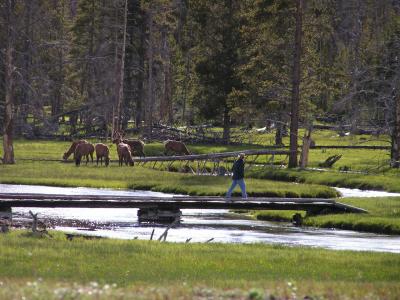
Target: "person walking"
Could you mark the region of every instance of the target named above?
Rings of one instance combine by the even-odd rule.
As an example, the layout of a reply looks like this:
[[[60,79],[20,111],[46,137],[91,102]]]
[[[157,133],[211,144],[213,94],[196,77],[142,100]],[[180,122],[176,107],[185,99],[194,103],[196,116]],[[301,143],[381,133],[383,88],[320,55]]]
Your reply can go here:
[[[226,198],[231,198],[231,195],[237,184],[240,188],[242,193],[242,198],[247,198],[246,187],[244,180],[244,162],[245,154],[241,152],[238,156],[238,158],[234,163],[232,169],[233,172],[232,181],[231,187],[229,189],[226,194]]]

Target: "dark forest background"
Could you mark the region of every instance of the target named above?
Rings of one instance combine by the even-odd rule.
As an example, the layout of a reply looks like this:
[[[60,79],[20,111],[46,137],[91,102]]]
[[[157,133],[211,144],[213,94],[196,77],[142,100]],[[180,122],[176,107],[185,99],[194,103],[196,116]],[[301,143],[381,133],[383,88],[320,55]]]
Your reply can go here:
[[[228,143],[231,128],[237,126],[257,127],[274,126],[278,145],[287,126],[297,140],[297,126],[309,128],[318,122],[326,122],[349,127],[351,131],[370,130],[378,134],[389,134],[392,141],[392,159],[399,162],[400,127],[400,0],[162,0],[147,1],[133,0],[2,0],[0,6],[0,125],[6,146],[15,137],[35,137],[55,134],[61,131],[73,136],[83,132],[109,136],[116,130],[151,132],[153,125],[160,123],[173,126],[206,124],[223,127],[223,137]]]

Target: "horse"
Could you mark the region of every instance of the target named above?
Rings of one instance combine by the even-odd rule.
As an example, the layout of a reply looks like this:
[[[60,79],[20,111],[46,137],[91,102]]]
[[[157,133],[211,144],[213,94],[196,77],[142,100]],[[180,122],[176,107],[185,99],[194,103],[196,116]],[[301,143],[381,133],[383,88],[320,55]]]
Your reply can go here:
[[[107,145],[100,143],[99,143],[95,145],[96,159],[96,164],[97,166],[100,159],[101,164],[102,166],[103,160],[103,156],[105,160],[105,166],[108,166],[109,164],[110,159],[109,156],[109,149]]]
[[[117,146],[117,151],[119,159],[119,166],[122,166],[125,161],[126,166],[127,165],[133,166],[134,164],[133,160],[132,159],[130,146],[127,144],[120,142]]]
[[[75,152],[75,150],[78,144],[85,143],[89,143],[85,140],[76,140],[78,141],[73,141],[70,147],[63,155],[63,160],[67,160],[70,155]],[[74,154],[74,158],[75,160],[75,156]]]
[[[74,153],[75,161],[76,166],[79,166],[81,162],[82,156],[86,156],[86,165],[89,161],[89,155],[91,158],[92,164],[93,162],[93,156],[94,148],[93,144],[89,143],[81,143],[77,145]]]
[[[165,151],[164,152],[165,155],[169,155],[167,154],[172,151],[173,152],[182,155],[190,155],[191,153],[183,142],[179,141],[172,140],[168,140],[164,142]]]

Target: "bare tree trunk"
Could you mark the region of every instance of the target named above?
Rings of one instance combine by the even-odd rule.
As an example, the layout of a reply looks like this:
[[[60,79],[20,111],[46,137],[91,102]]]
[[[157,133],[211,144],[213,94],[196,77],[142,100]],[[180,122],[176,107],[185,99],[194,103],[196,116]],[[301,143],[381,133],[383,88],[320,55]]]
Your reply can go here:
[[[304,169],[305,168],[307,167],[308,163],[309,151],[311,144],[311,131],[312,133],[311,127],[308,132],[307,134],[306,132],[303,138],[303,142],[302,149],[300,157],[300,167]]]
[[[395,124],[392,133],[391,142],[392,140],[391,147],[391,167],[395,168],[399,168],[400,166],[400,95],[398,95],[395,100]]]
[[[116,86],[116,109],[117,123],[115,127],[119,131],[121,130],[122,120],[121,121],[122,115],[122,106],[124,83],[125,56],[126,40],[127,15],[127,9],[128,11],[127,4],[128,0],[125,0],[124,11],[124,15],[123,36],[123,40],[121,48],[121,58],[119,61],[118,66],[118,70]],[[116,43],[116,49],[118,49],[118,45]]]
[[[163,69],[164,77],[163,90],[160,108],[160,118],[170,124],[172,123],[172,104],[171,97],[172,99],[171,90],[171,83],[172,79],[171,76],[171,57],[170,46],[168,41],[168,37],[167,28],[164,28],[162,33],[163,45],[161,54],[163,62]]]
[[[224,143],[229,143],[230,137],[230,125],[231,125],[229,113],[229,109],[226,104],[225,107],[224,112],[223,119],[224,117],[223,124],[223,137]]]
[[[185,58],[185,77],[182,92],[182,123],[185,124],[186,118],[187,94],[188,94],[189,82],[190,70],[190,66],[191,60],[190,53],[187,49],[186,51]]]
[[[153,49],[154,44],[153,37],[153,13],[150,8],[148,19],[149,25],[149,39],[147,52],[148,54],[148,71],[147,94],[147,110],[146,117],[148,129],[148,133],[151,139],[152,128],[153,126],[153,119],[154,97],[154,93],[153,63],[154,58]]]
[[[6,0],[7,18],[7,22],[6,26],[7,34],[7,39],[5,53],[5,114],[4,121],[3,144],[4,155],[3,160],[3,164],[14,164],[15,162],[14,156],[13,139],[13,126],[14,118],[13,114],[14,98],[13,65],[14,39],[15,35],[14,20],[14,12],[15,4],[14,0]]]
[[[298,166],[297,156],[298,140],[299,113],[300,91],[301,70],[300,59],[301,61],[302,43],[302,28],[303,0],[296,0],[296,22],[295,41],[294,58],[293,75],[292,90],[291,113],[290,136],[290,149],[289,164],[289,168],[294,168]]]
[[[145,75],[144,77],[145,67],[145,45],[146,41],[145,36],[145,31],[146,25],[145,18],[145,14],[143,10],[138,10],[141,15],[140,22],[141,31],[140,38],[140,44],[138,52],[139,58],[139,66],[140,68],[138,78],[138,96],[135,103],[135,107],[136,111],[135,114],[135,118],[136,128],[140,128],[142,124],[144,112],[143,111],[144,107],[143,103],[143,99],[145,99],[144,81]]]
[[[31,75],[32,53],[32,48],[33,30],[31,25],[32,15],[32,1],[28,0],[25,0],[24,4],[25,8],[24,23],[24,34],[28,37],[24,39],[24,47],[23,66],[22,75],[26,83],[29,85],[31,84]],[[29,89],[25,88],[21,91],[19,114],[17,118],[16,134],[19,135],[23,134],[27,126],[28,111],[29,103],[29,95],[30,97]]]

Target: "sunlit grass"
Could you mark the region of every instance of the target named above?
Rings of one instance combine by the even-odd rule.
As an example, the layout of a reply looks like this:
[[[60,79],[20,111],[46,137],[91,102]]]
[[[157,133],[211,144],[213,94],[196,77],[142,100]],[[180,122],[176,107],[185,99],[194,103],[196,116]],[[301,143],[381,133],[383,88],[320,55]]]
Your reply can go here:
[[[233,287],[253,283],[260,284],[264,282],[290,279],[294,281],[308,280],[317,282],[321,280],[337,282],[362,283],[389,282],[397,283],[400,276],[400,256],[396,254],[328,250],[296,247],[271,246],[260,244],[242,245],[224,244],[187,244],[161,243],[153,241],[91,240],[74,239],[73,241],[67,241],[62,233],[53,233],[54,238],[41,238],[27,237],[18,231],[1,236],[0,279],[18,279],[33,280],[38,279],[86,283],[97,280],[100,284],[115,283],[119,286],[127,286],[139,282],[158,285],[185,281],[189,284],[203,284],[213,287]]]
[[[399,170],[393,170],[379,174],[370,174],[352,173],[329,171],[315,171],[299,170],[295,169],[291,170],[287,169],[269,169],[265,170],[251,170],[247,175],[254,178],[286,181],[306,183],[310,183],[333,186],[375,190],[383,190],[391,192],[400,192],[400,175]]]
[[[110,188],[138,189],[194,195],[215,195],[224,196],[231,182],[230,177],[204,176],[199,176],[188,174],[165,172],[142,167],[120,167],[114,164],[107,168],[93,165],[77,167],[73,164],[67,164],[59,162],[23,162],[13,165],[0,165],[0,182],[12,184],[25,184],[61,186],[78,186]],[[337,193],[332,188],[316,185],[301,185],[293,183],[248,178],[246,181],[248,192],[250,196],[306,197],[335,197]],[[240,190],[236,190],[234,195],[240,195]]]
[[[390,234],[400,234],[400,198],[388,197],[384,197],[382,198],[345,198],[337,200],[343,203],[362,208],[368,211],[368,214],[335,214],[311,216],[305,218],[303,224],[307,226],[330,228],[337,228],[351,230]],[[295,211],[261,211],[259,212],[254,212],[255,218],[262,220],[290,221]],[[305,217],[306,213],[302,212],[303,217]]]
[[[179,299],[183,300],[222,299],[235,299],[239,300],[258,299],[273,299],[277,300],[296,299],[324,299],[328,300],[357,299],[399,299],[399,284],[379,282],[375,283],[356,283],[329,281],[310,281],[306,280],[296,281],[288,280],[253,282],[243,281],[232,287],[219,288],[202,284],[188,284],[186,281],[161,285],[138,283],[133,283],[124,288],[114,284],[100,284],[96,282],[85,284],[71,283],[63,281],[57,282],[39,279],[34,281],[14,280],[5,280],[0,283],[0,299],[30,299],[39,300],[46,299],[50,300],[61,299],[94,299],[98,300],[121,299]]]

